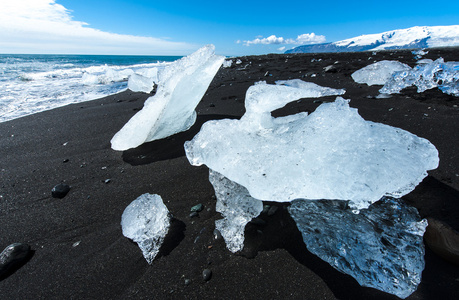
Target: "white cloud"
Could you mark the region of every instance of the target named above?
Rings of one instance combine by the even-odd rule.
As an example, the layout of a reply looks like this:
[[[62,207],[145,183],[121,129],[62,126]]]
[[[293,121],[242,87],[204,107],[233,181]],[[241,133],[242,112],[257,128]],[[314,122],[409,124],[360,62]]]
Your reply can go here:
[[[63,53],[86,54],[150,54],[183,55],[196,49],[196,45],[180,42],[174,42],[158,38],[127,35],[106,32],[89,27],[87,23],[73,20],[70,11],[60,4],[55,4],[56,0],[10,0],[0,2],[0,50],[4,53]]]
[[[325,36],[321,35],[317,35],[313,33],[300,34],[296,39],[290,38],[286,39],[282,37],[276,37],[274,34],[266,38],[257,37],[256,39],[249,41],[245,41],[243,42],[245,46],[264,44],[264,45],[277,44],[293,44],[298,45],[309,44],[324,43],[326,40]]]
[[[276,50],[281,51],[283,51],[287,48],[284,46],[281,47]]]

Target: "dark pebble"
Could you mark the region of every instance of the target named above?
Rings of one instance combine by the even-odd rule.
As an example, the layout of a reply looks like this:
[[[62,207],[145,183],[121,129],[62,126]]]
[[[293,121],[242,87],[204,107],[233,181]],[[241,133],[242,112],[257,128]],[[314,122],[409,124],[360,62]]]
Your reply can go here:
[[[266,204],[266,205],[263,206],[263,209],[262,213],[267,214],[271,206]]]
[[[57,185],[51,191],[53,199],[54,198],[64,198],[70,190],[70,186],[62,183]]]
[[[271,207],[268,212],[268,214],[267,212],[268,216],[271,216],[275,214],[278,208],[277,206],[271,206]]]
[[[199,217],[199,213],[195,211],[191,213],[190,213],[189,217],[190,215],[190,218]]]
[[[204,205],[202,204],[198,204],[196,205],[191,208],[191,212],[199,212],[203,210],[204,209]]]
[[[6,247],[0,254],[0,278],[7,274],[11,270],[18,266],[27,259],[30,253],[30,246],[26,244],[19,243],[15,243]]]
[[[191,284],[191,280],[189,279],[185,279],[184,283],[185,283],[186,286],[189,286]]]
[[[203,276],[203,280],[205,281],[209,281],[211,279],[212,275],[212,271],[209,269],[205,269],[202,274]]]
[[[64,158],[63,163],[65,163],[69,162],[69,159],[65,159]]]
[[[250,221],[251,224],[263,226],[267,224],[266,223],[263,219],[259,218],[255,218]]]
[[[111,181],[111,179],[107,179],[103,182],[106,184],[110,183]]]
[[[223,238],[220,231],[218,229],[214,229],[213,233],[214,237],[214,239],[219,240],[221,240]]]
[[[211,103],[210,102],[209,107],[215,107],[215,104]]]

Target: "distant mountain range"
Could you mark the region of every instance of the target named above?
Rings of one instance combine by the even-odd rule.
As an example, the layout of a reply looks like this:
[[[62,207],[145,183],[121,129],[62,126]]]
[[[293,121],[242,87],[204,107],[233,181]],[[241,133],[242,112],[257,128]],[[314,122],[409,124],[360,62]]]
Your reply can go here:
[[[401,29],[375,34],[364,35],[336,42],[319,44],[305,45],[288,50],[284,53],[309,53],[332,52],[352,52],[378,50],[403,49],[414,49],[440,47],[459,46],[459,25],[454,25],[450,26],[418,26],[405,29]]]

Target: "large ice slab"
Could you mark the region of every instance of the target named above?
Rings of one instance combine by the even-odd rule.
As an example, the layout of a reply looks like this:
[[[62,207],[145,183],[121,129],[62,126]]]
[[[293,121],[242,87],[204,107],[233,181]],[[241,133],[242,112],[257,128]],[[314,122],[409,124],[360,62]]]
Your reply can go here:
[[[252,198],[247,190],[242,186],[228,179],[222,175],[210,169],[209,175],[209,179],[214,188],[217,199],[216,210],[222,214],[225,219],[215,220],[216,227],[222,235],[226,243],[228,249],[233,253],[242,250],[244,245],[244,232],[246,224],[259,215],[263,209],[262,201]]]
[[[381,93],[388,94],[398,93],[405,88],[414,85],[417,87],[418,92],[422,92],[428,89],[438,87],[442,92],[456,96],[459,96],[459,62],[444,62],[443,58],[441,58],[429,63],[420,63],[411,70],[397,72],[388,80],[380,91]]]
[[[136,147],[146,142],[163,138],[188,129],[193,125],[196,119],[196,115],[195,108],[203,96],[216,73],[224,61],[224,57],[215,55],[213,45],[209,45],[202,48],[190,55],[172,63],[160,72],[158,88],[156,94],[148,99],[145,103],[143,109],[131,118],[117,134],[112,138],[111,142],[113,150],[125,150]]]
[[[335,102],[322,104],[309,116],[305,113],[276,118],[271,117],[271,111],[299,98],[310,97],[311,91],[285,86],[259,84],[249,88],[246,97],[246,114],[239,120],[217,120],[206,122],[193,140],[185,143],[186,155],[192,165],[204,165],[246,188],[252,197],[262,200],[285,202],[300,198],[309,199],[327,199],[350,200],[350,206],[356,209],[365,208],[385,195],[399,197],[408,193],[427,175],[426,171],[436,168],[439,162],[438,151],[429,141],[401,129],[382,124],[365,121],[354,108],[349,107],[348,100],[338,97]]]
[[[391,77],[395,72],[406,71],[411,70],[411,67],[405,64],[398,61],[391,61],[383,60],[367,66],[354,72],[351,76],[355,82],[370,85],[384,85]]]
[[[169,211],[158,194],[143,194],[126,207],[122,215],[121,222],[123,235],[137,243],[148,263],[151,264],[158,253],[170,226],[170,222]]]
[[[327,262],[340,271],[354,277],[361,285],[371,287],[405,298],[415,291],[421,280],[421,274],[425,266],[423,236],[427,224],[427,220],[421,220],[416,209],[405,205],[400,199],[384,198],[358,214],[354,214],[344,201],[319,201],[295,200],[288,209],[302,235],[308,250]]]

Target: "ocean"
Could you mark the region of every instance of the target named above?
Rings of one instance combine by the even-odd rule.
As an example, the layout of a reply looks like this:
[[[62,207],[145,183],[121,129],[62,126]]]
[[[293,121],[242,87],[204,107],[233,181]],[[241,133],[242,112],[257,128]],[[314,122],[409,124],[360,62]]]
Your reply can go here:
[[[120,92],[127,89],[127,82],[130,75],[134,73],[146,76],[150,74],[155,74],[157,70],[182,57],[178,56],[132,56],[98,55],[18,55],[0,54],[0,122],[6,121],[69,104],[92,100]]]

